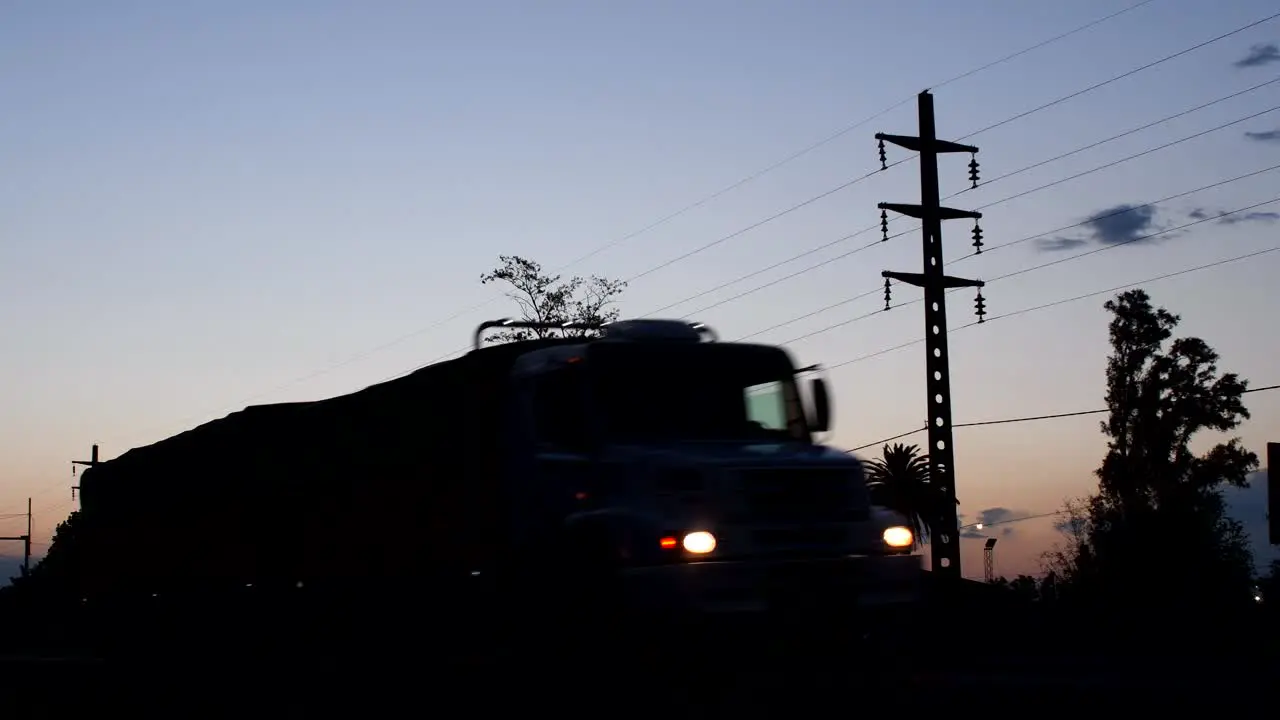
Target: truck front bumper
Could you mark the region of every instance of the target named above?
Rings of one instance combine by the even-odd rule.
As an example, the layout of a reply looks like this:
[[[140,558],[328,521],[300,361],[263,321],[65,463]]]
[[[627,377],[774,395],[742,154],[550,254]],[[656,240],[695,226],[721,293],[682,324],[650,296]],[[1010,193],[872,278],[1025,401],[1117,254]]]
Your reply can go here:
[[[924,573],[921,557],[913,555],[851,555],[832,558],[793,560],[752,559],[690,562],[623,570],[622,578],[624,602],[630,610],[715,616],[829,609],[844,612],[869,612],[888,611],[913,605],[922,598]]]

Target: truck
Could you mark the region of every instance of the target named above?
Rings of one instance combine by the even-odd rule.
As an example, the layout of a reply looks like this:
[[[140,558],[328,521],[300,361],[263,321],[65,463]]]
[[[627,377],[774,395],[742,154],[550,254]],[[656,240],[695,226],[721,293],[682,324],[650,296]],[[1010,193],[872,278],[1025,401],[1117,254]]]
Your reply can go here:
[[[501,319],[479,325],[471,352],[354,393],[312,402],[254,406],[91,468],[81,477],[82,593],[88,603],[96,597],[153,598],[263,594],[380,598],[376,615],[389,615],[389,597],[410,616],[452,597],[454,610],[485,607],[487,612],[600,618],[601,610],[651,617],[736,618],[824,611],[860,618],[910,608],[920,599],[923,567],[905,518],[872,502],[859,459],[818,439],[832,424],[831,398],[819,367],[798,368],[785,348],[719,340],[709,326],[680,320],[636,319],[602,323],[542,323]],[[550,331],[558,336],[488,345],[485,334],[496,329]]]

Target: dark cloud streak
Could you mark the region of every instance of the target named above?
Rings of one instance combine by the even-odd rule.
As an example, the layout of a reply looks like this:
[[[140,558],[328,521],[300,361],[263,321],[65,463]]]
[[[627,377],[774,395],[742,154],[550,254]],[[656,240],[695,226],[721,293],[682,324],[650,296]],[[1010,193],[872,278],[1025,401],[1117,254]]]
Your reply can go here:
[[[1123,204],[1097,212],[1085,222],[1085,227],[1093,233],[1093,240],[1105,245],[1141,242],[1146,242],[1142,237],[1153,230],[1156,211],[1153,206],[1136,206]]]
[[[1280,129],[1275,130],[1263,131],[1259,132],[1247,131],[1243,135],[1248,139],[1257,142],[1280,142]]]
[[[1155,238],[1146,238],[1155,231],[1156,209],[1153,205],[1120,204],[1096,212],[1089,216],[1081,223],[1086,233],[1084,237],[1068,237],[1064,236],[1041,239],[1037,244],[1040,250],[1048,252],[1071,250],[1093,242],[1101,245],[1142,244],[1158,242]]]
[[[1280,61],[1280,48],[1274,43],[1253,44],[1246,56],[1234,62],[1233,65],[1238,68],[1257,67]]]
[[[1042,238],[1037,241],[1037,245],[1040,250],[1048,252],[1064,251],[1074,249],[1086,244],[1088,241],[1080,238],[1064,237],[1056,237],[1052,238]]]
[[[1196,221],[1202,220],[1215,219],[1215,224],[1227,226],[1249,223],[1269,224],[1280,221],[1280,212],[1268,211],[1256,211],[1233,213],[1220,210],[1214,211],[1204,208],[1194,208],[1187,213],[1188,218]]]
[[[1232,225],[1251,222],[1266,223],[1272,223],[1280,220],[1280,213],[1267,211],[1255,211],[1247,213],[1231,215],[1223,215],[1217,221],[1218,224],[1227,225]]]

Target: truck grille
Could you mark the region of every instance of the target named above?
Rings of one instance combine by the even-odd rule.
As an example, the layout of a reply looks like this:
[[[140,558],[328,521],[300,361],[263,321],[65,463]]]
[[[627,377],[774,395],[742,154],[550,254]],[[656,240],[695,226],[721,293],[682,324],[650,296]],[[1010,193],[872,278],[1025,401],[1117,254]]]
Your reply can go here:
[[[766,547],[826,547],[840,545],[848,542],[849,533],[846,525],[815,525],[770,527],[755,529],[751,534],[753,545]]]
[[[741,471],[741,492],[752,523],[771,524],[842,522],[864,520],[869,516],[865,489],[857,486],[856,476],[847,469],[772,469],[754,468]]]

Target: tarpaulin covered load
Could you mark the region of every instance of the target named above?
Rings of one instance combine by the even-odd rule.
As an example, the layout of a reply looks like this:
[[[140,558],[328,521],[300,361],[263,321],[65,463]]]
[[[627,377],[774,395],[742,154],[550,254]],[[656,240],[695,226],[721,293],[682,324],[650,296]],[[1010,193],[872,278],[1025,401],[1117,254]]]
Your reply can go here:
[[[83,514],[94,529],[93,563],[101,581],[167,585],[328,578],[379,578],[461,569],[485,561],[501,542],[505,507],[499,496],[503,422],[502,404],[510,367],[517,355],[561,340],[489,347],[350,394],[320,401],[250,407],[149,446],[137,448],[85,472],[81,480]]]

